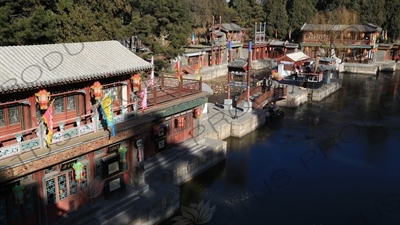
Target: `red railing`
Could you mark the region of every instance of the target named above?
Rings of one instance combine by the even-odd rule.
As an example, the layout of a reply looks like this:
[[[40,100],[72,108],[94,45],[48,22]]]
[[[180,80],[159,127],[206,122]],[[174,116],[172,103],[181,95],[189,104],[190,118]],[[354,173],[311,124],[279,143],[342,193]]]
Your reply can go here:
[[[0,136],[0,160],[6,158],[18,155],[24,152],[33,150],[44,147],[44,141],[46,138],[46,133],[47,127],[40,125],[31,128]],[[148,92],[147,101],[149,107],[153,106],[192,95],[197,94],[202,92],[202,80],[182,79],[182,83],[179,83],[178,78],[169,77],[161,78],[161,87],[156,87]],[[78,137],[97,131],[102,128],[98,128],[100,121],[96,121],[94,115],[98,113],[97,108],[94,108],[92,113],[69,119],[58,121],[54,121],[53,130],[53,143],[63,142],[67,139]],[[130,102],[130,103],[113,108],[114,111],[120,114],[128,112],[128,108],[136,102]],[[138,98],[138,110],[140,110],[142,98]],[[121,110],[123,107],[127,109],[126,111]],[[119,120],[120,122],[124,120]]]
[[[261,94],[262,88],[259,86],[251,88],[250,93],[251,96],[261,93],[260,95],[259,96],[254,98],[253,103],[253,108],[256,109],[261,109],[266,103],[276,101],[280,99],[284,99],[287,98],[287,86],[282,85],[275,88],[270,87],[268,90],[268,86],[266,92]],[[239,95],[237,102],[237,104],[239,104],[244,101],[245,101],[247,96],[247,92],[245,91]]]

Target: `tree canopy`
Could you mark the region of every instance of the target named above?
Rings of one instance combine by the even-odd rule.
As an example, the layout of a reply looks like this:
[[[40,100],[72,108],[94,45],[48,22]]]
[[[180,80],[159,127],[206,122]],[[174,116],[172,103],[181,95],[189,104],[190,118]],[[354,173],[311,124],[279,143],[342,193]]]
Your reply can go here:
[[[249,28],[250,38],[255,23],[266,22],[267,28],[267,36],[271,38],[286,39],[290,31],[295,41],[303,24],[313,22],[324,23],[370,23],[380,26],[388,31],[388,36],[390,40],[400,39],[400,15],[397,11],[400,7],[400,0],[255,0],[205,0],[201,1],[187,0],[161,0],[155,1],[143,0],[0,0],[0,46],[19,45],[26,45],[109,40],[118,40],[136,35],[147,46],[154,52],[170,56],[176,55],[190,40],[191,35],[194,30],[197,37],[206,36],[206,28],[211,26],[213,15],[215,19],[215,24],[219,23],[220,15],[224,24],[233,22],[245,28]],[[344,18],[343,12],[347,13]]]

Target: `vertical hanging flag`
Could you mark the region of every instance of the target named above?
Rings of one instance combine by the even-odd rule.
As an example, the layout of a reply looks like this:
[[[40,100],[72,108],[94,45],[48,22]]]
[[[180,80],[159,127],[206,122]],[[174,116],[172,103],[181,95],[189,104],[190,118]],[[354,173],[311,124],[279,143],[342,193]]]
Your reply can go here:
[[[385,37],[384,37],[386,41],[388,39],[387,34],[387,32],[389,31],[385,30]]]
[[[291,40],[291,30],[290,28],[288,36],[289,38],[289,43]]]
[[[150,78],[150,84],[152,87],[153,89],[154,87],[154,58],[152,55],[151,62],[152,68]]]
[[[53,135],[53,106],[54,100],[53,100],[48,108],[42,117],[42,120],[47,127],[48,132],[47,133],[47,134],[46,142],[48,149],[52,141]]]
[[[142,111],[144,114],[144,110],[147,109],[147,88],[144,88],[141,94],[142,101],[141,108],[142,106]]]
[[[192,39],[191,37],[192,44],[195,44],[195,36],[193,32],[192,35]]]
[[[100,103],[100,109],[102,113],[103,117],[106,121],[108,126],[112,127],[111,128],[111,135],[114,136],[116,135],[114,124],[114,118],[113,105],[113,101],[111,96],[111,92],[110,93],[109,91]]]
[[[278,30],[276,28],[275,33],[275,38],[279,37],[278,36]]]

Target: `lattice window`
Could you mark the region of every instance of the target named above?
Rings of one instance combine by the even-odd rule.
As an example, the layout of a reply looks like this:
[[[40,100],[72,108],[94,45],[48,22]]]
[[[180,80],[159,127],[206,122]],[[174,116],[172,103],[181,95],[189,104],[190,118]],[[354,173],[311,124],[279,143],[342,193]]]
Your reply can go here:
[[[0,127],[5,127],[3,126],[11,125],[20,124],[20,106],[12,106],[14,107],[4,108],[0,109]]]
[[[51,179],[46,181],[46,190],[47,196],[46,194],[47,200],[48,205],[56,203],[56,189],[55,178],[53,178]]]
[[[64,98],[62,97],[58,98],[57,97],[54,101],[53,106],[54,104],[54,113],[63,113],[65,111],[64,104]]]
[[[68,197],[78,193],[79,189],[83,190],[87,188],[88,184],[87,177],[88,177],[87,172],[87,168],[85,165],[83,168],[83,175],[81,176],[82,180],[79,182],[75,180],[75,172],[71,169],[57,175],[57,176],[50,179],[46,181],[47,201],[48,205],[56,203],[58,200],[62,200],[68,198]]]
[[[9,119],[9,123],[10,125],[12,124],[16,124],[20,123],[19,107],[17,106],[13,107],[8,108]]]
[[[0,109],[0,127],[6,126],[6,121],[4,109]]]
[[[68,172],[69,186],[70,191],[70,195],[72,195],[78,192],[78,185],[76,181],[73,176],[74,176],[73,172],[72,170]]]
[[[68,96],[67,99],[67,110],[70,111],[74,111],[76,109],[75,102],[75,96]]]
[[[58,176],[58,187],[59,199],[61,200],[67,197],[68,196],[67,185],[66,174],[63,174]]]

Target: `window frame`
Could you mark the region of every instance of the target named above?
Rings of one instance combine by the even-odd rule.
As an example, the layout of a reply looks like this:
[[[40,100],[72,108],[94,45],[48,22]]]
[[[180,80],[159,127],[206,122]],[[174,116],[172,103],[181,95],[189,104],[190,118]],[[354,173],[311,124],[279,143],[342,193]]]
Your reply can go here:
[[[86,186],[82,187],[82,180],[81,182],[77,182],[77,190],[75,193],[71,194],[71,185],[69,177],[69,173],[71,172],[73,177],[73,180],[75,180],[74,175],[74,170],[71,168],[61,171],[60,170],[61,166],[60,165],[56,165],[56,170],[51,172],[47,174],[45,174],[45,170],[43,170],[43,177],[44,197],[46,206],[49,207],[56,205],[60,202],[67,200],[67,201],[72,197],[76,196],[80,192],[78,191],[84,190],[88,188],[89,179],[90,175],[90,166],[88,160],[83,160],[85,161],[78,161],[83,164],[85,181],[86,182]],[[67,188],[66,191],[67,195],[64,199],[60,199],[60,191],[58,178],[63,175],[67,176],[66,177],[66,184]],[[51,203],[49,203],[48,193],[48,189],[46,183],[47,181],[51,180],[54,179],[55,191],[55,201]],[[65,163],[67,162],[62,162]]]
[[[13,105],[15,106],[11,106],[0,108],[1,111],[3,111],[4,119],[4,125],[0,126],[0,134],[4,133],[5,132],[7,134],[16,132],[23,129],[23,106],[21,105]],[[12,108],[17,108],[19,122],[17,123],[10,124],[10,113],[9,109]]]
[[[55,123],[73,118],[77,117],[78,116],[79,108],[79,95],[77,94],[71,94],[73,95],[58,96],[54,97],[54,102],[52,106],[53,108],[53,119],[54,123]],[[55,102],[59,99],[63,98],[63,111],[61,112],[56,112]],[[74,98],[74,106],[75,106],[74,110],[68,110],[68,98],[69,98],[72,97]],[[40,113],[42,116],[45,111],[44,111]]]

